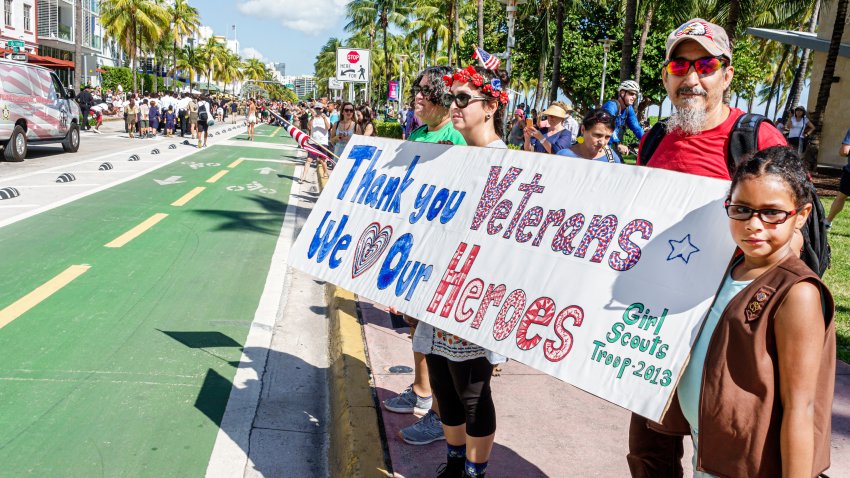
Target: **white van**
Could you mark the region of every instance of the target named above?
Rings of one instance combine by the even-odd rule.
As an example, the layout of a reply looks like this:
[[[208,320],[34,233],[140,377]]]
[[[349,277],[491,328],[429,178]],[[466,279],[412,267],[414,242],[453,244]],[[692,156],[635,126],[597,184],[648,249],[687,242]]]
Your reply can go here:
[[[0,144],[5,161],[22,162],[26,156],[29,144],[61,142],[65,152],[77,152],[80,141],[80,130],[79,125],[80,109],[75,99],[73,90],[66,90],[56,75],[49,69],[22,62],[0,59]]]

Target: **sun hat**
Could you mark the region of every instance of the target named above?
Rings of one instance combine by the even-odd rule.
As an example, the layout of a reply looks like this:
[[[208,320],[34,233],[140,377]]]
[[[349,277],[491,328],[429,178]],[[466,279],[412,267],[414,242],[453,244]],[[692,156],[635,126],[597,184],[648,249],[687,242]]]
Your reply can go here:
[[[563,119],[567,117],[567,113],[564,108],[556,104],[552,104],[540,114],[550,117],[557,117]]]

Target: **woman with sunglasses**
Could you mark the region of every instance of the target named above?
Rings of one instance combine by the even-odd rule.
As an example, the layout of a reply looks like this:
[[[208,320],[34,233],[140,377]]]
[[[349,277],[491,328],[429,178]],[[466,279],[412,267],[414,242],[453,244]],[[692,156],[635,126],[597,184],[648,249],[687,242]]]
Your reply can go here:
[[[331,141],[334,146],[334,154],[339,157],[353,134],[359,134],[359,130],[355,120],[354,113],[355,109],[353,104],[349,102],[344,102],[341,109],[342,113],[342,118],[332,126]]]
[[[447,445],[447,462],[439,473],[438,478],[483,477],[492,451],[496,428],[496,415],[490,385],[494,366],[507,360],[501,356],[444,331],[420,323],[413,340],[428,342],[426,359],[432,392],[437,401]],[[443,105],[449,108],[453,125],[462,135],[468,145],[507,149],[501,138],[503,112],[508,99],[506,91],[507,79],[494,71],[479,67],[469,66],[444,76],[443,80],[451,91],[443,95]]]
[[[443,104],[443,95],[449,91],[442,77],[451,74],[451,68],[444,66],[436,66],[424,69],[415,79],[411,91],[414,101],[413,113],[423,125],[413,130],[408,137],[409,141],[437,143],[449,143],[459,145],[466,145],[466,141],[460,133],[454,128],[448,106]]]
[[[465,69],[456,70],[452,75],[444,79],[451,89],[443,98],[443,104],[449,107],[454,126],[464,137],[468,145],[473,146],[500,148],[508,148],[501,138],[503,128],[503,114],[508,97],[502,82],[506,78],[491,70],[471,65]]]
[[[602,108],[591,111],[583,120],[580,129],[580,136],[575,144],[558,152],[558,155],[577,158],[614,163],[622,163],[621,159],[608,144],[616,126],[616,121],[614,117]]]

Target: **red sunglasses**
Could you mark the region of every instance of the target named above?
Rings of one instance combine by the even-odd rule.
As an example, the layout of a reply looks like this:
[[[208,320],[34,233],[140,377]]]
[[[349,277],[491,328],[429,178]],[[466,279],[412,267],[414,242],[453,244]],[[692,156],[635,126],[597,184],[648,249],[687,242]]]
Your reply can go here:
[[[704,57],[693,60],[689,60],[682,58],[674,58],[666,61],[664,67],[668,74],[676,76],[686,76],[692,65],[698,75],[703,76],[710,75],[717,71],[723,67],[728,66],[728,62],[724,57],[718,56],[711,56],[709,57]]]

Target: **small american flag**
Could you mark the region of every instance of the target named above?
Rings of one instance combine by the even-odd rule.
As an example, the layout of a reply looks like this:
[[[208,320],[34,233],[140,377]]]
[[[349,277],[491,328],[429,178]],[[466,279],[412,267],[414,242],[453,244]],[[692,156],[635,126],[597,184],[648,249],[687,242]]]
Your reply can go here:
[[[500,64],[500,60],[494,55],[492,55],[483,50],[483,49],[476,46],[473,55],[473,59],[479,60],[480,65],[488,69],[493,70],[497,69]]]

